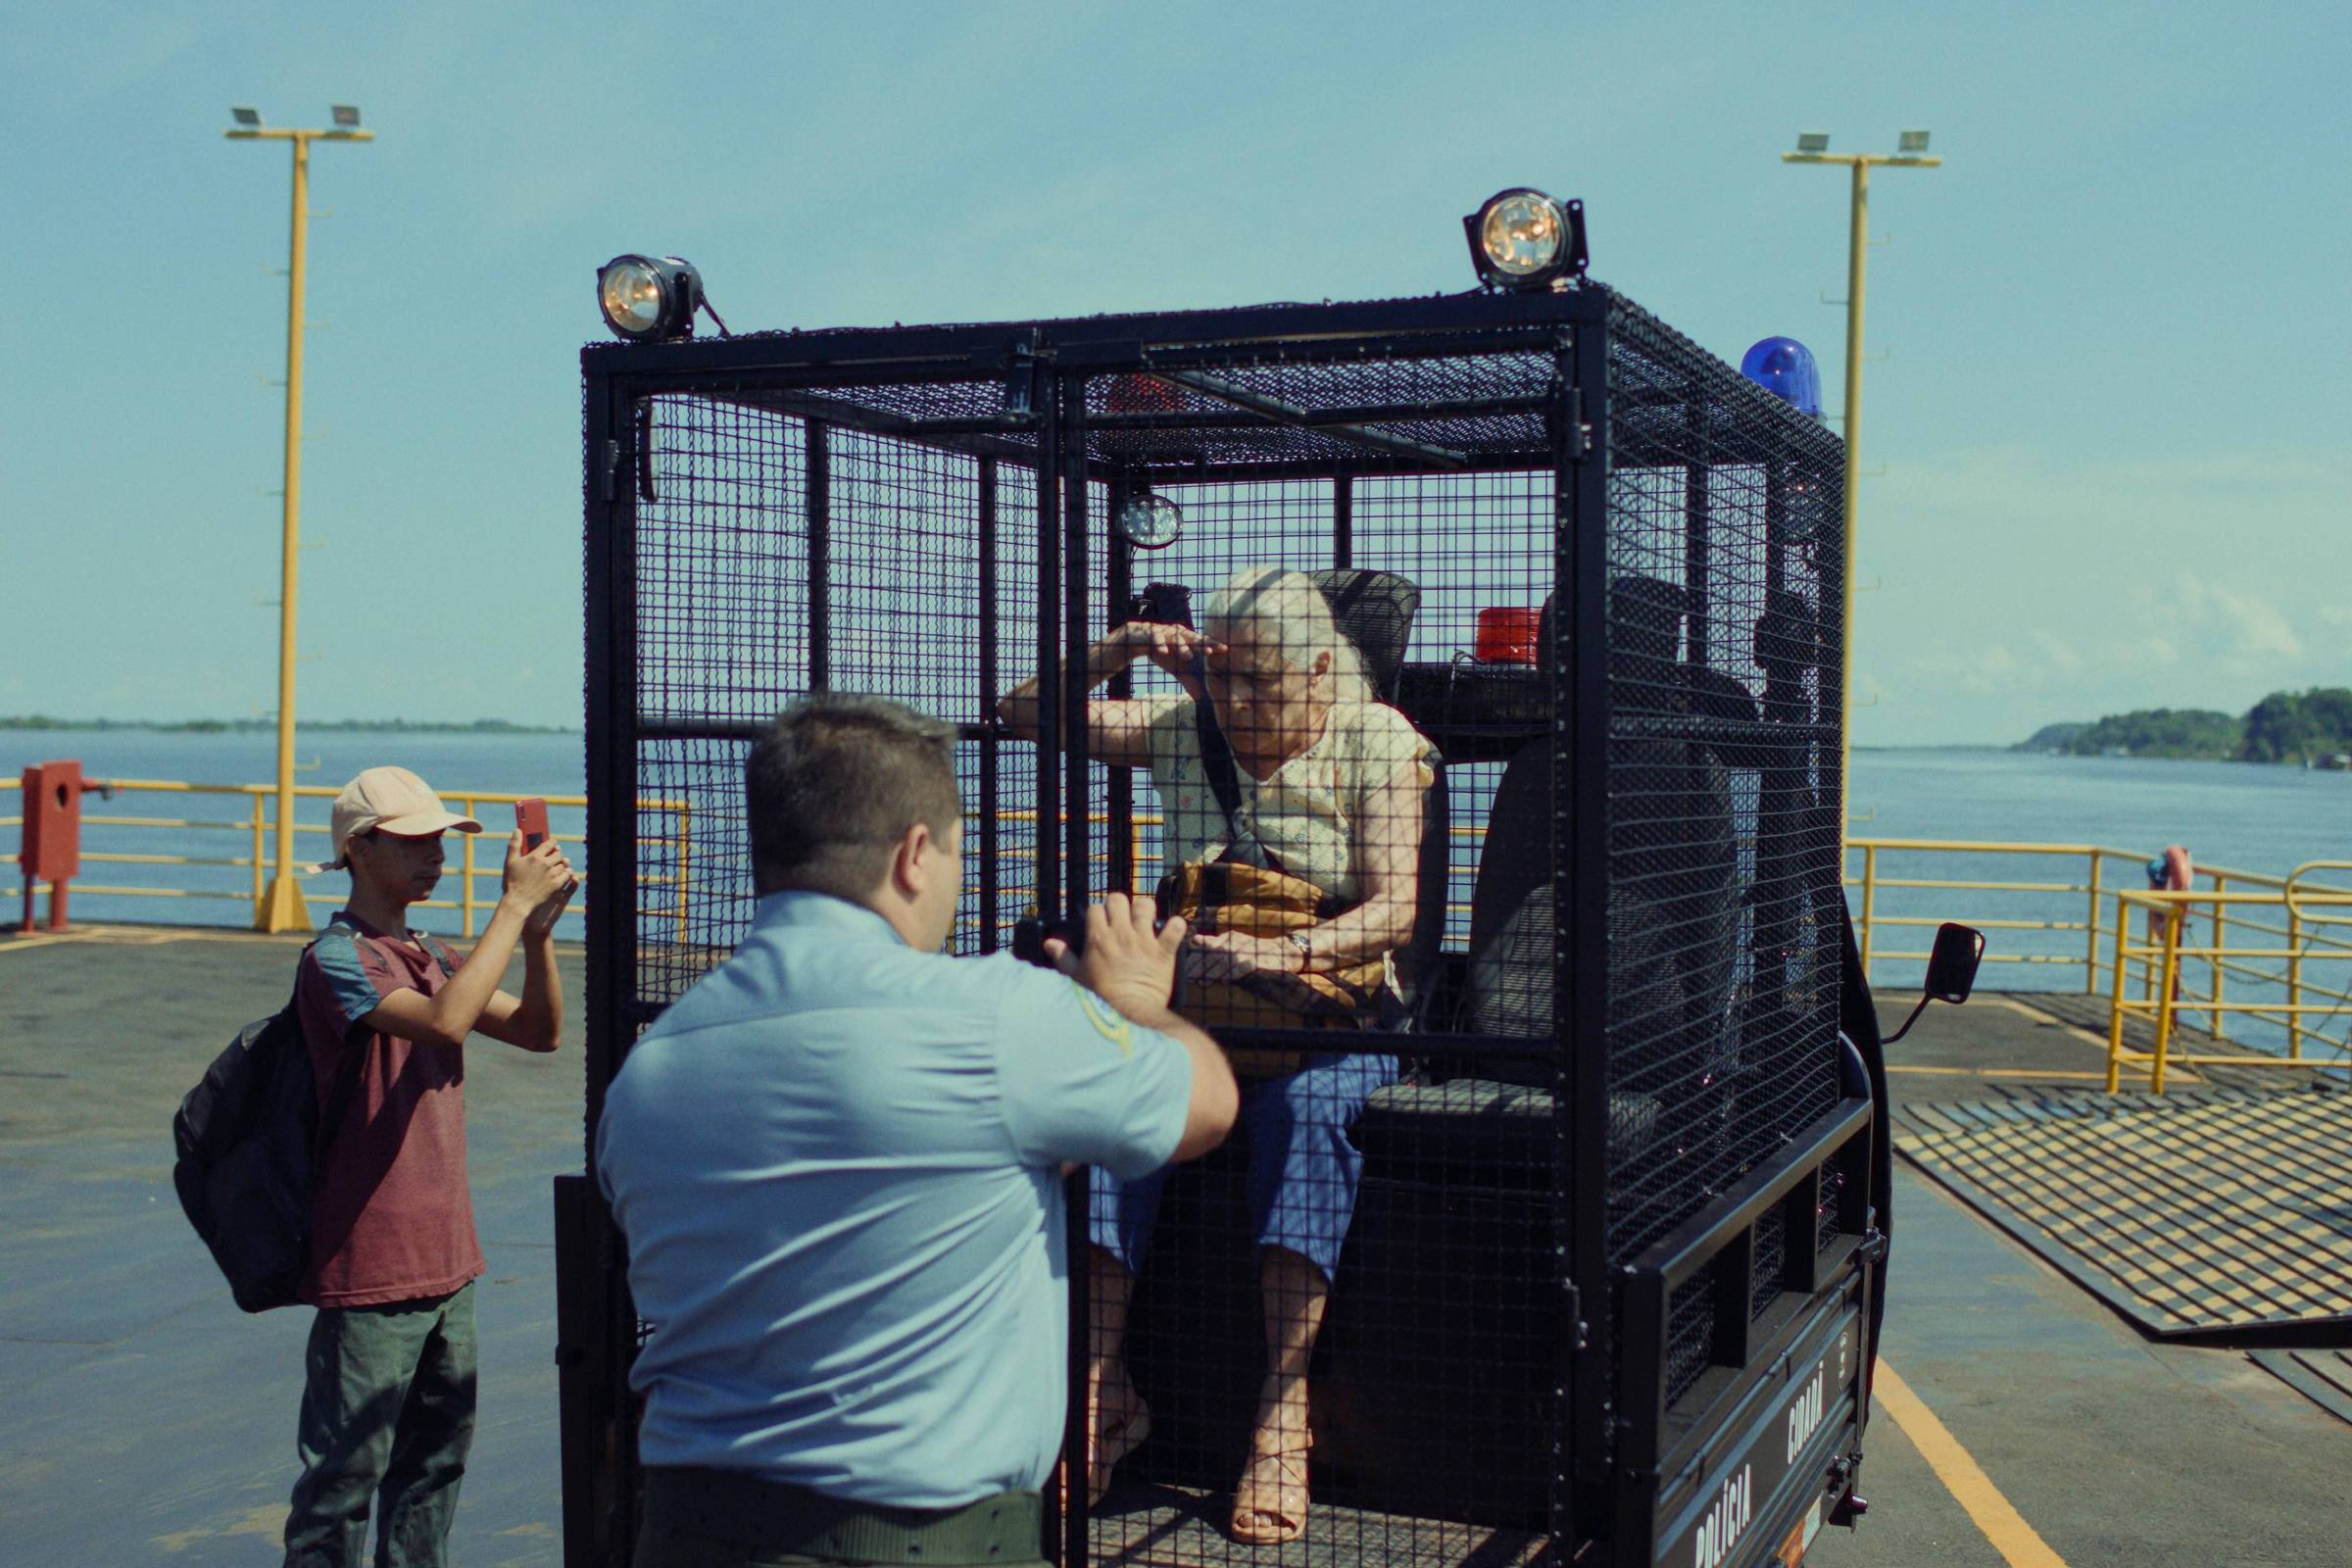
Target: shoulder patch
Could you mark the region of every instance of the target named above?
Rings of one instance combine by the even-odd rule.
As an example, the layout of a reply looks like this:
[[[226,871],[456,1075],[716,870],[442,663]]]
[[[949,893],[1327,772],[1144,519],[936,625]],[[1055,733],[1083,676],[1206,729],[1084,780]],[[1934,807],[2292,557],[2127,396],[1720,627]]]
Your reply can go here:
[[[1103,1002],[1090,990],[1074,981],[1069,981],[1089,1021],[1098,1032],[1119,1048],[1123,1056],[1133,1057],[1133,1025],[1127,1018]]]

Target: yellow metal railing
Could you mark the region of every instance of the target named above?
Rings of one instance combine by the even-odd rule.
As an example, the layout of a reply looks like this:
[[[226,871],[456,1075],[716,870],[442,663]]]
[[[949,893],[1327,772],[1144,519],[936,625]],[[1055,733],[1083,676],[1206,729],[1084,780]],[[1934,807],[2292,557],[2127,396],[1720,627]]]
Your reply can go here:
[[[2335,1065],[2336,1055],[2320,1062],[2306,1054],[2310,1019],[2352,1013],[2352,992],[2312,983],[2305,966],[2316,960],[2352,961],[2352,945],[2319,929],[2333,925],[2352,926],[2352,889],[2312,881],[2307,873],[2352,868],[2352,862],[2321,861],[2300,868],[2276,889],[2230,890],[2225,877],[2215,890],[2128,891],[2118,894],[2115,932],[2117,954],[2142,964],[2144,985],[2136,996],[2129,983],[2129,961],[2115,965],[2110,1012],[2107,1089],[2117,1091],[2125,1067],[2146,1065],[2150,1091],[2163,1094],[2170,1065]],[[2210,1037],[2227,1044],[2226,1019],[2230,1014],[2279,1018],[2289,1039],[2285,1054],[2175,1050],[2180,1012],[2206,1012]],[[2283,982],[2284,1001],[2227,1001],[2223,977],[2231,973]],[[2182,996],[2183,960],[2202,959],[2211,967],[2211,993],[2202,999]],[[2126,1020],[2141,1016],[2153,1026],[2153,1045],[2143,1053],[2124,1044]],[[2130,945],[2131,914],[2135,909],[2147,911],[2152,929],[2144,946]],[[2190,946],[2184,934],[2200,910],[2211,925],[2211,942]],[[2246,944],[2248,932],[2283,936],[2283,945]],[[2247,960],[2281,962],[2281,975],[2251,968]],[[2285,914],[2285,925],[2274,925],[2261,917],[2272,910]]]
[[[1844,886],[1857,892],[1853,906],[1856,935],[1866,973],[1880,960],[1926,960],[1928,950],[1883,950],[1878,943],[1879,927],[1934,928],[1950,919],[1990,931],[2041,931],[2081,933],[2083,943],[2082,953],[2003,951],[1997,943],[1984,954],[1984,962],[2082,967],[2084,993],[2097,994],[2101,961],[2101,899],[2109,890],[2107,862],[2125,860],[2135,878],[2149,857],[2138,852],[2099,845],[1924,839],[1861,838],[1848,840],[1849,870]],[[2035,896],[2035,904],[2046,908],[2054,899],[2082,898],[2083,918],[1950,912],[1932,915],[1890,915],[1878,912],[1879,893],[1891,888]],[[2064,880],[1884,875],[1882,858],[1956,855],[2018,857],[2053,863],[2053,870],[2064,874],[2068,860],[2081,862],[2081,872]],[[1860,875],[1853,874],[1850,862],[1854,852],[1860,855]],[[2018,906],[2005,899],[2000,907]]]
[[[1925,961],[1928,951],[1901,943],[1905,933],[1952,919],[2025,940],[1991,947],[1984,962],[2081,968],[2084,993],[2108,997],[2111,1084],[2129,1067],[2147,1066],[2151,1088],[2162,1090],[2168,1064],[2240,1062],[2333,1064],[2352,1052],[2323,1031],[2352,1016],[2352,978],[2331,965],[2352,958],[2352,862],[2315,861],[2284,877],[2223,866],[2197,867],[2197,886],[2177,893],[2149,893],[2142,885],[2147,854],[2106,845],[1860,837],[1849,841],[1847,887],[1866,974],[1890,961]],[[101,896],[239,902],[258,908],[265,893],[274,787],[119,779],[90,781],[114,794],[188,801],[182,811],[84,810],[84,826],[163,833],[235,833],[246,839],[247,855],[84,850],[84,863],[243,872],[234,885],[146,886],[75,880],[74,892]],[[673,889],[669,902],[642,913],[674,923],[680,944],[687,942],[694,855],[691,808],[683,800],[648,799],[639,807],[668,819],[640,838],[656,863],[639,866],[639,886]],[[423,907],[456,911],[468,937],[496,900],[479,883],[501,875],[503,860],[463,835],[449,896],[424,901]],[[2232,1047],[2231,1019],[2261,1020],[2284,1041],[2280,1051],[2185,1054],[2177,1047],[2183,1014],[2200,1016],[2214,1042]],[[1150,885],[1156,861],[1146,830],[1160,824],[1148,810],[1126,823],[1139,885]],[[1960,857],[2024,860],[2031,869],[2019,876],[1946,875]],[[523,798],[507,792],[469,791],[444,797],[470,815]],[[2124,1046],[2127,1022],[2151,1022],[2156,1040],[2147,1053]],[[195,813],[201,800],[238,803],[219,817]],[[551,808],[583,809],[584,796],[548,796]],[[298,786],[298,799],[332,799],[332,787]],[[294,833],[324,839],[328,825],[296,821]],[[2144,942],[2131,935],[2134,910],[2151,917]],[[1472,843],[1484,838],[1480,825],[1455,825],[1453,836]],[[306,900],[335,904],[342,890],[323,887]],[[2188,928],[2206,920],[2209,941],[2190,942]],[[1002,812],[1005,823],[1034,822],[1034,812]],[[1935,913],[1923,913],[1919,893],[1936,894]],[[1109,830],[1108,814],[1097,812],[1089,822]],[[0,829],[23,822],[0,815]],[[1882,907],[1890,893],[1899,909]]]
[[[238,902],[258,909],[264,897],[270,860],[265,846],[274,830],[274,786],[264,784],[209,784],[171,780],[88,779],[108,796],[146,795],[244,803],[244,808],[219,817],[83,809],[83,828],[122,828],[178,833],[233,833],[249,837],[248,855],[190,855],[83,849],[78,858],[85,865],[171,866],[246,871],[237,888],[208,885],[173,887],[127,885],[75,878],[70,886],[79,895]],[[496,901],[495,889],[485,897],[480,882],[503,877],[504,853],[493,858],[481,855],[476,834],[461,834],[458,864],[444,869],[444,881],[455,880],[450,896],[419,901],[417,907],[458,911],[464,936],[472,936]],[[674,852],[675,870],[641,873],[639,885],[674,888],[672,904],[647,913],[675,919],[683,935],[692,859],[691,808],[684,800],[647,799],[639,807],[668,816],[667,831],[645,835],[645,846]],[[483,807],[508,806],[529,797],[509,791],[445,792],[444,802],[477,819]],[[338,906],[345,895],[340,887],[303,888],[305,903]],[[330,823],[294,821],[296,838],[328,839]],[[551,795],[540,798],[555,808],[585,808],[585,796]],[[297,799],[334,799],[338,789],[306,784],[295,789]],[[565,919],[585,914],[585,899],[574,899]],[[0,828],[23,826],[20,814],[0,816]],[[0,901],[22,896],[21,885],[0,889]],[[22,790],[19,778],[0,779],[0,791]]]
[[[2352,911],[2341,910],[2347,862],[2312,862],[2285,876],[2226,866],[2199,866],[2189,890],[2150,894],[2142,883],[2148,854],[2109,846],[1918,839],[1850,840],[1847,879],[1864,966],[1894,960],[1925,960],[1928,952],[1883,946],[1880,929],[1934,927],[1950,918],[1993,932],[2057,933],[2024,951],[1992,949],[1984,962],[2081,967],[2084,993],[2108,997],[2112,1082],[2124,1066],[2147,1065],[2152,1088],[2162,1088],[2161,1062],[2339,1065],[2348,1048],[2319,1030],[2352,1018],[2352,989],[2321,982],[2345,973],[2325,963],[2352,958]],[[2039,873],[2014,877],[1933,875],[1960,857],[2026,857]],[[1879,906],[1887,889],[1980,895],[1930,914],[1888,914]],[[2198,1015],[2212,1039],[2237,1050],[2186,1054],[2177,1048],[2177,1024],[2183,1014]],[[2232,1018],[2269,1024],[2280,1050],[2252,1053],[2232,1038]],[[2123,1046],[2125,1025],[2134,1018],[2154,1024],[2157,1044],[2145,1053]],[[2130,927],[2135,908],[2151,916],[2148,939],[2134,944]],[[2197,945],[2182,940],[2188,922],[2207,920],[2212,940]],[[2109,862],[2128,862],[2119,876]]]

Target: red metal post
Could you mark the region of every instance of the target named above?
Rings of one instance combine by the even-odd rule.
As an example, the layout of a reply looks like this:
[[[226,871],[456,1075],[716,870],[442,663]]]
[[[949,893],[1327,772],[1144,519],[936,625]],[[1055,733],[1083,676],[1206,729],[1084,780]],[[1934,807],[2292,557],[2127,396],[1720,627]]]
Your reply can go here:
[[[65,930],[70,881],[77,873],[82,796],[86,788],[78,760],[51,760],[24,769],[22,776],[23,823],[19,858],[24,880],[23,932],[32,932],[33,885],[38,881],[50,882],[49,930]]]

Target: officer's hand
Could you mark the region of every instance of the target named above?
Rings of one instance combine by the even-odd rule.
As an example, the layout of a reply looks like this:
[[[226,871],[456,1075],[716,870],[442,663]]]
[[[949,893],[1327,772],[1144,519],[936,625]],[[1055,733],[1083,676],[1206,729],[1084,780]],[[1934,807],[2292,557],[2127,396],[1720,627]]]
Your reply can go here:
[[[1046,942],[1046,955],[1061,972],[1097,993],[1129,1019],[1143,1021],[1166,1014],[1174,981],[1176,962],[1188,927],[1182,917],[1173,917],[1155,933],[1153,902],[1113,893],[1088,911],[1084,955],[1075,954],[1057,937]]]

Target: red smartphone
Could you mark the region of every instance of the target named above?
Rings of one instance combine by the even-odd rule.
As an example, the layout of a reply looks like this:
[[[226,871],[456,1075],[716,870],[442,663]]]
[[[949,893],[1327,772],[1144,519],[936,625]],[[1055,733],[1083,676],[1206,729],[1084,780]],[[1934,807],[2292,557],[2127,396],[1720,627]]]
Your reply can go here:
[[[541,798],[527,798],[515,802],[516,828],[523,834],[525,851],[535,849],[547,840],[550,835],[545,800]]]

